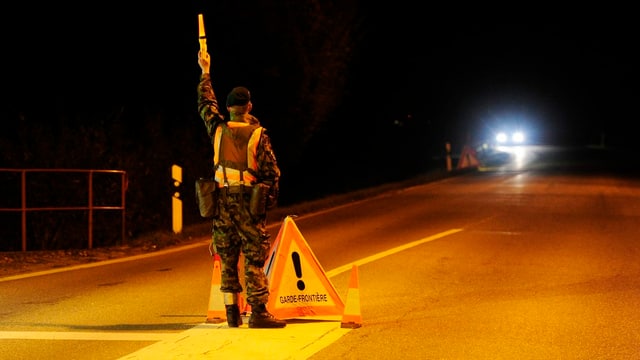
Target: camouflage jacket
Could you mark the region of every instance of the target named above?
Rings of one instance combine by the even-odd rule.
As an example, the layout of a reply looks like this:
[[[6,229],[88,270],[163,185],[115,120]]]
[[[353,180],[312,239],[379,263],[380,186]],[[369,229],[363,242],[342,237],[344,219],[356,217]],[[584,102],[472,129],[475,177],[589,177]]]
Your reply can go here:
[[[212,87],[210,74],[202,74],[197,88],[198,98],[198,112],[205,125],[209,137],[213,137],[215,133],[215,129],[217,125],[228,120],[225,120],[224,116],[220,113],[217,99]]]

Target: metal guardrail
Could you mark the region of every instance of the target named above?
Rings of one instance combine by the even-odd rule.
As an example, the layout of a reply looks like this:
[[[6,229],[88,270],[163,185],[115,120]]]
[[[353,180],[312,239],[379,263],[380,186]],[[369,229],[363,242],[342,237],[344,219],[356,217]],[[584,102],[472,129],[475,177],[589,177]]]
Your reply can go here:
[[[88,211],[88,247],[90,250],[93,246],[93,215],[95,210],[117,210],[121,211],[122,221],[121,238],[123,242],[125,238],[125,196],[127,185],[126,172],[121,170],[57,169],[4,169],[0,168],[0,173],[5,172],[20,173],[20,198],[21,206],[10,208],[0,208],[0,212],[21,212],[21,236],[22,252],[27,251],[27,213],[41,211],[67,211],[71,210],[82,211]],[[27,202],[27,173],[86,173],[88,177],[88,197],[86,206],[57,206],[35,207],[28,207]],[[94,173],[103,173],[120,174],[121,178],[120,195],[120,204],[113,206],[96,206],[94,203],[94,191],[93,187]]]

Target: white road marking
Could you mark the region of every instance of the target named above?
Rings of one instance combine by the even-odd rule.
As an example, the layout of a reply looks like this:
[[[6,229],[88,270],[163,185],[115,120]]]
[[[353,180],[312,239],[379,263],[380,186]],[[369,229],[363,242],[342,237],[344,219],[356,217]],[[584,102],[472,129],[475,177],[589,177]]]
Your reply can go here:
[[[156,252],[143,254],[120,258],[95,262],[48,270],[16,275],[0,278],[0,282],[3,282],[21,279],[39,276],[68,271],[87,268],[91,268],[109,264],[120,263],[145,258],[157,256],[169,253],[178,252],[187,249],[198,247],[210,242],[210,239],[203,242],[198,242],[176,248],[161,250]]]
[[[183,359],[217,358],[222,359],[239,358],[267,359],[274,360],[283,359],[305,359],[338,339],[352,329],[346,328],[341,328],[339,321],[316,321],[288,323],[286,327],[281,329],[249,329],[246,325],[231,329],[226,325],[202,324],[179,334],[175,334],[174,338],[161,341],[120,358],[120,360],[141,360],[145,359],[154,360],[161,358]]]
[[[0,339],[14,339],[37,340],[79,340],[116,341],[162,341],[174,337],[177,333],[146,333],[124,332],[62,332],[40,331],[4,331],[0,333]]]
[[[428,237],[387,250],[367,257],[329,271],[325,273],[329,277],[333,277],[343,272],[350,271],[354,264],[359,266],[364,264],[369,263],[382,258],[399,252],[434,240],[451,235],[458,232],[462,231],[462,229],[452,229],[447,231],[433,235]]]
[[[353,329],[341,327],[340,318],[335,317],[291,319],[284,329],[251,329],[245,324],[236,329],[229,329],[226,323],[218,324],[202,324],[188,330],[177,333],[96,332],[72,332],[0,331],[0,339],[75,340],[157,341],[157,342],[119,359],[124,360],[157,359],[161,357],[179,358],[212,355],[221,358],[233,357],[241,354],[255,358],[283,359],[305,359],[332,343]],[[351,270],[354,264],[360,266],[413,247],[460,232],[463,229],[452,229],[378,253],[328,271],[326,275],[330,278]],[[37,275],[102,265],[109,263],[123,262],[138,258],[159,255],[160,252],[41,272]],[[21,277],[36,276],[36,274],[26,274],[0,279],[0,281],[14,280]],[[185,248],[165,250],[161,253],[178,251]],[[194,243],[185,247],[202,246],[202,243]]]

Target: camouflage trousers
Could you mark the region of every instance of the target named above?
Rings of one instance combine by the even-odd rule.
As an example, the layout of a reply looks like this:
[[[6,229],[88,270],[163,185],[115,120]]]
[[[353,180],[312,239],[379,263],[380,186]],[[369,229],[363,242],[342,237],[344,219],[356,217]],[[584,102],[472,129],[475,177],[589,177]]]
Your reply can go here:
[[[221,261],[221,292],[226,293],[241,293],[243,289],[239,276],[238,266],[241,252],[244,256],[244,277],[246,289],[247,303],[253,306],[267,303],[269,295],[269,283],[263,268],[270,249],[270,235],[266,230],[266,216],[255,217],[250,214],[249,209],[250,193],[234,193],[218,197],[219,214],[213,221],[212,238],[214,251],[219,254]]]

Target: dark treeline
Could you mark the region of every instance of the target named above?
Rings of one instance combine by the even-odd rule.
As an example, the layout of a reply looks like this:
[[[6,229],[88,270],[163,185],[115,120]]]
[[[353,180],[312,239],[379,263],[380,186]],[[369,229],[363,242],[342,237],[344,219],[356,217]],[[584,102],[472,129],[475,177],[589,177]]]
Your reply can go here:
[[[0,138],[0,169],[109,169],[126,171],[126,236],[130,239],[151,231],[171,229],[171,196],[178,190],[183,201],[185,225],[202,222],[195,205],[194,180],[211,174],[212,149],[196,110],[197,60],[197,13],[204,13],[215,89],[222,104],[229,89],[240,84],[252,89],[255,113],[269,131],[282,170],[280,206],[404,178],[434,167],[432,154],[443,153],[445,133],[433,136],[439,129],[406,106],[385,106],[385,95],[373,79],[380,74],[365,61],[372,54],[372,15],[353,1],[286,1],[279,5],[257,0],[243,5],[228,1],[202,7],[157,10],[145,15],[150,21],[140,25],[136,13],[112,11],[95,15],[92,45],[67,42],[76,27],[86,26],[87,19],[56,19],[52,13],[36,15],[40,59],[28,57],[32,38],[13,39],[13,74],[8,74],[10,90],[1,111],[3,129]],[[29,213],[29,250],[86,247],[86,212]],[[73,206],[84,200],[87,181],[74,175],[45,177],[33,175],[28,182],[28,207],[54,197],[58,206]],[[96,214],[94,246],[111,246],[120,240],[121,221],[111,212]],[[14,212],[1,212],[0,248],[3,252],[20,250],[20,217]],[[13,172],[2,172],[2,207],[20,207],[19,180]],[[183,182],[177,189],[171,177],[171,166],[175,164],[183,168]],[[102,186],[110,193],[120,185],[115,177]],[[146,31],[147,37],[131,36]],[[47,67],[37,68],[41,59]],[[67,25],[52,27],[53,22]]]

